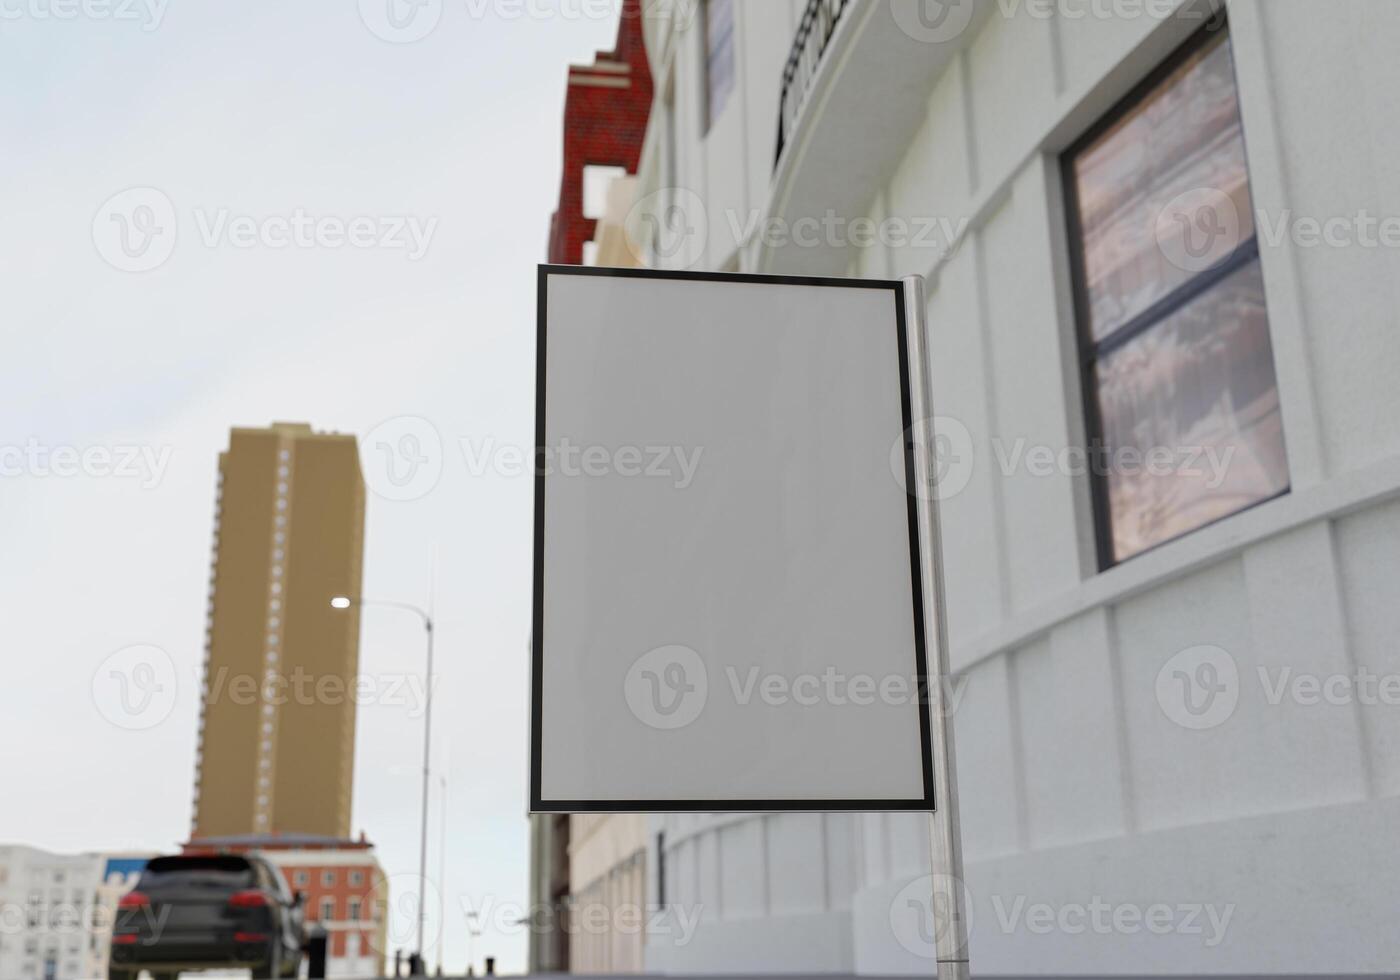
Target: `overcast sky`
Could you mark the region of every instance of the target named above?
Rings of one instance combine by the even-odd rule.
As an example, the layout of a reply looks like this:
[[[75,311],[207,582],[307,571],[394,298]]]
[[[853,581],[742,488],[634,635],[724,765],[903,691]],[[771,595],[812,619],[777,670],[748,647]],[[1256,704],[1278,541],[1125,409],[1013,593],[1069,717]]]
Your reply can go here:
[[[425,603],[436,550],[439,680],[436,767],[449,769],[448,964],[459,971],[467,955],[460,901],[525,904],[527,897],[526,758],[531,486],[506,448],[532,445],[534,265],[542,259],[558,184],[566,66],[613,44],[617,3],[535,2],[536,17],[511,0],[428,0],[432,33],[410,42],[429,21],[386,21],[384,0],[244,0],[238,3],[138,0],[5,0],[0,6],[0,181],[3,357],[0,366],[0,618],[7,682],[0,686],[0,840],[64,851],[171,848],[188,835],[216,465],[230,427],[293,420],[364,436],[388,421],[387,442],[416,435],[429,464],[395,501],[370,494],[365,594]],[[360,710],[353,824],[370,834],[389,873],[416,871],[420,719],[401,703]],[[111,722],[93,683],[113,655],[136,644],[166,653],[177,683],[172,704],[138,731]],[[382,679],[421,670],[422,634],[412,618],[378,610],[364,614],[361,669]],[[488,930],[476,952],[498,955],[504,969],[524,968],[525,936]],[[434,799],[432,867],[438,863],[439,801]],[[382,473],[370,485],[398,493]]]

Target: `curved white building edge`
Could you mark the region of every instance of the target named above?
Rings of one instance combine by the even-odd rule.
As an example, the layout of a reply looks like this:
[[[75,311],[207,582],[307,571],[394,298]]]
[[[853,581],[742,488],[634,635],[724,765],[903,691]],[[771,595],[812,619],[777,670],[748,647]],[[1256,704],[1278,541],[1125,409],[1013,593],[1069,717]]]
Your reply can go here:
[[[814,73],[775,173],[773,155],[782,73],[806,0],[710,0],[723,10],[676,0],[676,17],[647,19],[657,94],[638,196],[677,186],[702,203],[685,248],[667,248],[654,264],[889,277],[928,275],[931,364],[936,409],[966,428],[966,487],[942,503],[953,663],[966,679],[956,717],[973,970],[981,975],[1348,973],[1391,970],[1400,959],[1400,837],[1400,322],[1400,249],[1384,230],[1400,210],[1400,5],[1390,0],[1229,0],[1227,26],[1248,169],[1290,492],[1102,571],[1091,479],[1053,461],[1088,440],[1065,154],[1202,27],[1188,4],[1142,0],[980,0],[961,33],[938,32],[940,4],[913,0],[849,0]],[[651,932],[644,957],[647,972],[799,971],[930,974],[933,964],[896,921],[927,870],[927,826],[919,815],[652,817],[647,896],[699,917],[695,931]],[[827,211],[871,219],[875,240],[821,231],[797,245],[780,233]],[[948,234],[931,249],[881,237],[877,230],[941,221]]]

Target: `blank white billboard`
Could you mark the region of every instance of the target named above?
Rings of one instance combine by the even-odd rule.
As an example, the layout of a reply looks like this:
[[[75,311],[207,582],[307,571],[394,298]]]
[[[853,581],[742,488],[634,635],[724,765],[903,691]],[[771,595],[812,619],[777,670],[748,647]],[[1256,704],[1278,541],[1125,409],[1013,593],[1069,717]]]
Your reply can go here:
[[[532,811],[932,810],[933,782],[925,689],[927,665],[919,533],[909,432],[913,419],[903,287],[899,282],[807,279],[546,266],[540,269],[533,635]]]

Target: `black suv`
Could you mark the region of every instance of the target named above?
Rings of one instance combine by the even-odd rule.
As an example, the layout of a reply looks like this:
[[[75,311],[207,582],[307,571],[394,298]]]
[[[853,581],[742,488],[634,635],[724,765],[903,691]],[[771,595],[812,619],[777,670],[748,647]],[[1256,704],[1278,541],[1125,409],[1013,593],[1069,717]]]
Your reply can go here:
[[[224,968],[252,968],[254,978],[296,977],[303,953],[303,894],[291,895],[280,872],[261,854],[238,855],[188,855],[161,857],[149,861],[134,890],[120,900],[112,936],[109,980],[135,980],[144,969],[156,980],[172,980],[182,971]]]

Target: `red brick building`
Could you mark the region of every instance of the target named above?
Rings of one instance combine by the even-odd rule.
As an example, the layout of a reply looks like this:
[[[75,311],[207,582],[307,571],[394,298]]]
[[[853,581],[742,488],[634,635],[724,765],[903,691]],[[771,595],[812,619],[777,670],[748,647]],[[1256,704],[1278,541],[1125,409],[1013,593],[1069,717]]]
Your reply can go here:
[[[653,83],[644,42],[642,0],[624,0],[617,42],[612,52],[599,52],[592,66],[570,66],[564,117],[563,168],[558,208],[552,219],[548,261],[563,264],[582,264],[584,244],[594,238],[597,220],[584,217],[584,169],[590,166],[620,167],[630,174],[636,173],[653,99]]]
[[[328,934],[327,977],[364,977],[385,975],[388,885],[371,845],[362,835],[358,841],[309,835],[286,834],[282,835],[249,835],[196,839],[184,845],[184,854],[260,852],[280,869],[290,890],[306,895],[305,916],[306,925],[319,924]]]

